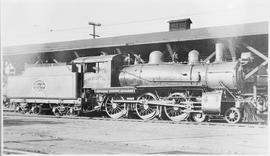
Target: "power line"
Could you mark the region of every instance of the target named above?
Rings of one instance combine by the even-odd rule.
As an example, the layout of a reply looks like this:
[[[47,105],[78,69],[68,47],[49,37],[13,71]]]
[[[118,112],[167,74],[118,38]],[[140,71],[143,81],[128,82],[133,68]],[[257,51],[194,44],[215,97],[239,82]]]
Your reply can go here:
[[[180,18],[193,16],[204,15],[214,13],[219,13],[231,11],[242,11],[238,9],[240,8],[236,8],[232,9],[228,9],[224,10],[217,9],[209,11],[194,13],[190,14],[186,14],[174,16],[170,16],[155,18],[141,20],[137,20],[125,22],[119,23],[104,24],[101,26],[106,27],[107,27],[123,25],[131,24],[136,23],[143,23],[155,21],[167,19],[174,18]],[[59,29],[49,28],[47,29],[50,29],[44,32],[49,32],[53,33],[65,31],[80,30],[88,30],[89,28],[89,26],[84,26],[80,27],[64,28]],[[255,8],[260,7],[262,6],[258,6]],[[248,8],[243,8],[246,9]]]
[[[209,11],[195,13],[189,14],[185,14],[174,16],[170,16],[155,18],[142,20],[128,21],[130,22],[117,23],[106,25],[103,26],[113,26],[129,24],[137,23],[141,23],[154,21],[166,19],[173,18],[184,18],[192,16],[204,15],[209,14],[216,13],[220,13],[224,12],[233,11],[242,12],[241,9],[248,9],[246,8],[237,8],[233,9],[228,9],[230,10],[226,9],[222,10],[221,9],[217,9]],[[256,8],[261,7],[263,6],[257,6]],[[253,7],[254,10],[255,7]]]
[[[77,27],[69,28],[55,29],[50,29],[53,31],[64,31],[75,30],[88,29],[90,28],[88,27],[84,26],[86,27]]]
[[[103,27],[107,27],[123,25],[138,23],[143,23],[155,21],[167,19],[174,18],[181,18],[193,16],[203,15],[215,13],[219,13],[231,11],[240,11],[240,12],[242,11],[238,9],[240,8],[236,8],[234,9],[225,9],[223,10],[217,9],[209,11],[195,13],[189,14],[185,14],[174,16],[168,16],[156,18],[147,19],[141,20],[137,20],[119,23],[119,22],[117,23],[103,24]],[[89,27],[75,27],[71,28],[55,29],[51,29],[54,30],[50,32],[63,31],[78,30],[89,29]],[[244,9],[246,9],[245,7]]]

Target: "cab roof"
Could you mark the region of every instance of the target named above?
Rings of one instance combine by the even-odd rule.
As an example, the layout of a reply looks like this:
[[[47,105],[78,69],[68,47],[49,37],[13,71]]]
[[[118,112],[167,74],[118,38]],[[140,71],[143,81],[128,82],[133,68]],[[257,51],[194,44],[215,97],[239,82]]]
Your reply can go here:
[[[121,55],[119,54],[115,54],[117,55],[108,55],[94,56],[84,57],[80,57],[72,61],[72,63],[78,64],[87,63],[103,62],[105,62],[113,60],[116,57]]]

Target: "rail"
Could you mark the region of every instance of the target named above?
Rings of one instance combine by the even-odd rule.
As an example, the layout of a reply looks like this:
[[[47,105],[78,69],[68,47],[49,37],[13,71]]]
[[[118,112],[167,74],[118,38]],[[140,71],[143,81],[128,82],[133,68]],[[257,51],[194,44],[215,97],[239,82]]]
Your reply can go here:
[[[13,114],[9,114],[5,113],[3,115],[4,118],[10,116],[8,117],[16,116],[20,116],[30,118],[45,118],[60,119],[64,119],[69,120],[67,119],[82,120],[97,120],[104,121],[131,122],[153,123],[165,124],[169,124],[188,125],[200,126],[223,127],[227,127],[246,128],[268,128],[267,124],[258,122],[259,123],[245,123],[231,124],[223,122],[220,120],[214,119],[216,120],[211,120],[207,122],[197,122],[183,121],[175,122],[177,121],[163,120],[151,120],[131,119],[126,119],[122,118],[120,119],[116,119],[104,117],[98,117],[78,116],[64,116],[44,115],[24,114],[13,113],[12,111]]]

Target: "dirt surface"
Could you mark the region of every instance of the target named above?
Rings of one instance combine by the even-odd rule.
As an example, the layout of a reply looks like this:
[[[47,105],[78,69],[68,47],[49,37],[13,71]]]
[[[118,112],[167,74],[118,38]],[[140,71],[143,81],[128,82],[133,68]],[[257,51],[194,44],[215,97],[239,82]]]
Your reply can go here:
[[[60,154],[111,154],[115,153],[120,154],[126,153],[133,154],[206,154],[233,154],[237,153],[246,154],[265,154],[268,152],[267,145],[267,128],[233,127],[227,126],[191,125],[176,124],[156,123],[112,121],[71,119],[51,118],[26,117],[22,116],[4,116],[4,150],[6,154],[18,151],[29,153]]]

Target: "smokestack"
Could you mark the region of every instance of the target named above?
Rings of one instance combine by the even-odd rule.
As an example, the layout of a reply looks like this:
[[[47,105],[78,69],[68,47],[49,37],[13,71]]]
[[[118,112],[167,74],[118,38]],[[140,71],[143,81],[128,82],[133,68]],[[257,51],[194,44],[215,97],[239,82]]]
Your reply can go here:
[[[215,63],[216,61],[216,63],[221,62],[223,62],[223,49],[224,47],[222,43],[216,43],[215,47],[216,51],[215,49],[216,55]]]

